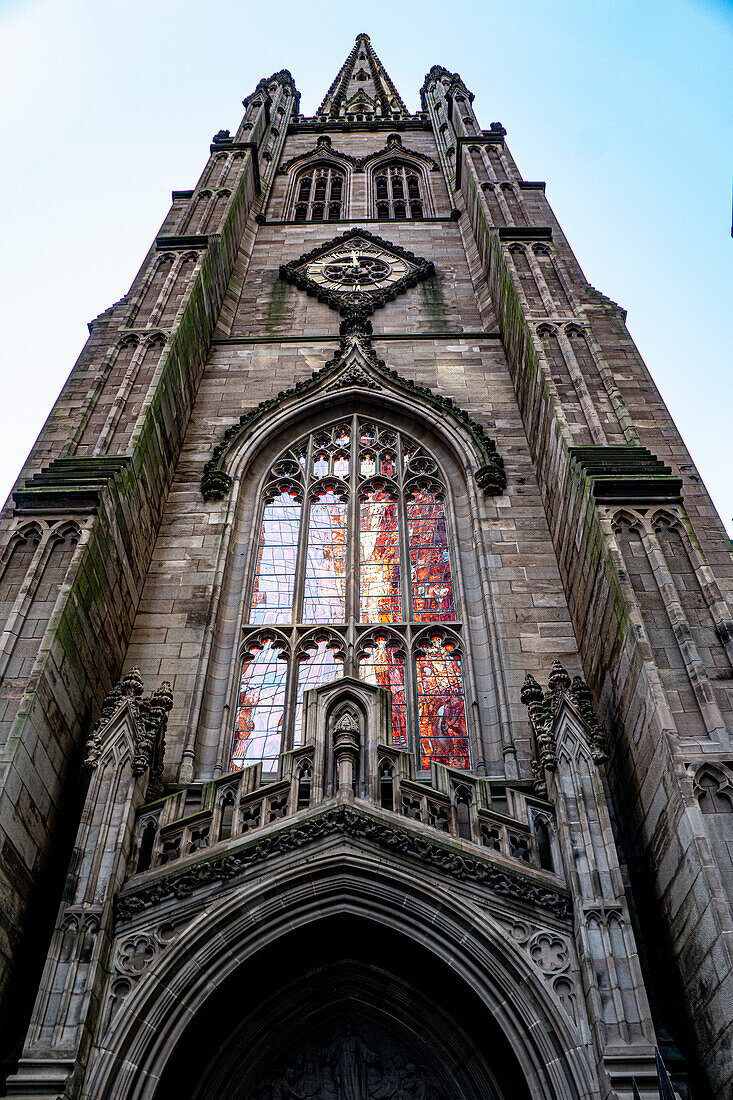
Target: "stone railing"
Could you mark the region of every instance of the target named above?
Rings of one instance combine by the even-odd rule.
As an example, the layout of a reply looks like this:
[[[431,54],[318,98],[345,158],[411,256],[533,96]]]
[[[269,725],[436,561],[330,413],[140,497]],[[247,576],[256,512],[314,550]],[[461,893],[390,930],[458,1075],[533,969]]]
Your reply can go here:
[[[551,807],[519,785],[513,786],[484,779],[436,763],[432,768],[430,780],[415,779],[413,755],[391,745],[377,745],[377,773],[352,784],[354,805],[370,803],[394,814],[525,864],[559,873]],[[200,787],[195,785],[147,805],[139,812],[136,828],[136,855],[131,868],[134,874],[161,867],[252,833],[337,798],[339,793],[316,781],[314,746],[306,746],[281,755],[278,778],[263,780],[261,764],[225,775]]]

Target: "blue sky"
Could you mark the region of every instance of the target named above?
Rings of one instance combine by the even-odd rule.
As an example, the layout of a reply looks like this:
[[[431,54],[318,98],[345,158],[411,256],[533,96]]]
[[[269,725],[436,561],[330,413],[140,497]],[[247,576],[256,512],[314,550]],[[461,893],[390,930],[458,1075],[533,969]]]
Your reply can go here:
[[[525,178],[547,180],[547,194],[591,283],[628,309],[628,325],[729,528],[733,532],[733,479],[730,472],[733,393],[729,329],[733,259],[731,212],[733,89],[733,4],[685,0],[542,0],[387,2],[374,0],[367,6],[308,0],[264,4],[232,0],[0,0],[0,134],[5,169],[0,179],[4,256],[0,278],[4,349],[0,386],[0,497],[4,498],[87,336],[86,322],[124,294],[168,207],[171,190],[192,187],[202,167],[213,132],[238,125],[242,99],[262,76],[285,66],[292,71],[306,112],[312,114],[359,32],[366,31],[410,108],[416,110],[423,77],[434,62],[460,72],[475,95],[481,124],[500,120]]]

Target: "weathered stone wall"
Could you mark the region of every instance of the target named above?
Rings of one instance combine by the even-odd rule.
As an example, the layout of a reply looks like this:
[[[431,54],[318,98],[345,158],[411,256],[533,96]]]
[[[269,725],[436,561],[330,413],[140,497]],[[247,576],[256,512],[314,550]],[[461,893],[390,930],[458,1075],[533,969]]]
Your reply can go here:
[[[729,755],[730,691],[710,681],[730,678],[730,660],[720,652],[727,636],[727,611],[700,547],[705,543],[716,561],[727,553],[721,528],[714,543],[707,523],[696,539],[693,528],[710,507],[695,481],[684,484],[685,505],[690,494],[692,514],[678,510],[674,494],[649,498],[642,478],[627,486],[621,499],[636,504],[635,515],[659,514],[659,504],[669,500],[662,523],[673,527],[677,557],[684,539],[684,569],[689,585],[680,584],[680,561],[668,562],[679,582],[666,578],[648,534],[626,559],[618,550],[612,528],[618,508],[598,507],[600,492],[570,449],[579,442],[568,414],[573,395],[562,392],[543,353],[541,336],[529,319],[521,275],[505,242],[518,234],[491,227],[483,200],[478,198],[467,171],[462,186],[485,267],[537,471],[586,673],[605,704],[607,722],[614,732],[612,775],[628,851],[656,886],[656,903],[665,920],[667,949],[676,959],[689,1013],[693,1003],[700,1056],[718,1090],[729,1080],[731,1039],[728,1009],[732,976],[726,936],[731,927],[730,898],[719,905],[720,871],[710,865],[708,838],[692,793],[690,760]],[[587,313],[589,326],[623,401],[613,408],[631,446],[640,443],[655,447],[655,455],[673,460],[679,473],[689,472],[688,457],[644,368],[630,371],[629,339],[616,306],[595,304]],[[614,395],[600,375],[588,390],[598,409],[603,407],[597,394]],[[553,316],[553,303],[539,300],[531,313]],[[580,316],[593,294],[587,289],[578,302]],[[593,442],[599,447],[615,441],[596,433]],[[608,336],[613,329],[624,337],[614,346]],[[638,568],[648,558],[643,581]],[[618,455],[608,451],[611,469]],[[532,240],[532,226],[523,235]],[[598,326],[599,315],[609,320]]]
[[[436,217],[415,221],[372,221],[364,170],[351,172],[348,220],[435,263],[436,274],[374,313],[374,348],[389,368],[457,403],[495,439],[507,470],[507,492],[480,502],[471,497],[454,453],[440,452],[440,414],[404,408],[404,424],[419,425],[451,477],[476,697],[467,700],[479,733],[477,764],[489,774],[530,781],[532,744],[519,690],[526,672],[544,675],[558,656],[573,674],[583,667],[611,731],[609,776],[626,853],[647,877],[696,1038],[698,1059],[718,1093],[730,1083],[733,981],[730,953],[733,807],[730,613],[724,599],[733,572],[729,542],[615,304],[588,286],[539,184],[523,182],[497,124],[482,132],[461,79],[440,69],[425,94],[434,132],[415,122],[399,130],[403,146],[439,161],[443,170],[424,169]],[[79,745],[122,666],[139,665],[146,680],[173,682],[164,778],[210,778],[227,728],[228,686],[237,658],[236,618],[247,594],[236,584],[249,551],[258,477],[281,448],[313,425],[294,416],[246,470],[236,500],[204,501],[200,478],[214,446],[242,414],[310,377],[337,352],[339,313],[278,278],[281,266],[345,230],[344,223],[286,224],[289,178],[277,166],[317,147],[325,127],[302,122],[288,129],[298,98],[285,73],[245,100],[246,115],[235,139],[218,134],[196,189],[174,193],[172,208],[128,295],[94,322],[86,345],[3,512],[0,590],[7,625],[0,642],[0,968],[6,977],[63,817],[64,793],[76,784]],[[359,158],[385,148],[392,126],[328,131],[332,149]],[[370,415],[381,415],[379,395],[363,398]]]

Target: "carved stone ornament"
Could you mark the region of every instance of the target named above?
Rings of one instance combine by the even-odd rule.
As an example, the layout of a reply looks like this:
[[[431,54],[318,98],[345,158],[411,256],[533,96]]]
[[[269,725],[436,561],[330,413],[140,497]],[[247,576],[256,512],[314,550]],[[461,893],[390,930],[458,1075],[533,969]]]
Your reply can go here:
[[[348,388],[356,387],[364,389],[377,390],[381,388],[377,382],[367,374],[365,370],[357,364],[352,364],[328,387],[330,391]]]
[[[287,175],[294,166],[305,163],[314,157],[315,153],[327,151],[331,154],[335,162],[340,160],[349,165],[357,172],[362,172],[368,164],[387,154],[398,150],[408,158],[419,161],[434,171],[439,171],[439,166],[437,162],[426,154],[403,145],[401,136],[396,133],[388,134],[386,146],[363,157],[354,157],[340,150],[332,148],[331,139],[326,135],[321,135],[317,138],[316,150],[311,150],[291,158],[283,163],[278,170],[278,174]]]
[[[150,697],[142,698],[144,687],[139,668],[133,667],[111,690],[105,698],[99,720],[87,738],[84,766],[91,770],[97,767],[104,746],[105,732],[123,705],[127,707],[133,719],[135,750],[131,765],[133,774],[138,777],[149,771],[150,775],[147,794],[149,799],[157,796],[161,789],[164,742],[168,714],[172,708],[173,699],[170,682],[164,681]]]
[[[572,679],[561,664],[555,660],[548,681],[548,689],[545,693],[533,676],[527,674],[521,692],[521,700],[528,709],[530,722],[535,740],[535,753],[533,765],[535,787],[539,794],[546,794],[545,770],[553,771],[556,766],[556,720],[563,703],[568,702],[582,721],[586,737],[594,762],[599,765],[607,759],[603,731],[594,712],[591,692],[583,679],[576,677]]]
[[[560,919],[571,919],[570,899],[566,893],[535,882],[528,877],[483,859],[470,856],[438,840],[417,834],[399,825],[378,820],[356,808],[337,805],[317,815],[245,843],[237,850],[204,860],[121,894],[117,900],[117,919],[122,923],[132,919],[135,915],[170,898],[183,898],[213,883],[231,880],[256,868],[265,861],[299,849],[335,834],[367,840],[400,856],[414,859],[441,873],[485,887],[498,895],[512,898],[548,910]]]
[[[436,273],[434,263],[416,255],[363,229],[359,228],[347,231],[280,268],[280,278],[324,302],[333,309],[345,314],[356,308],[370,313]]]
[[[376,1034],[371,1035],[362,1027],[356,1026],[347,1017],[342,1023],[338,1033],[319,1049],[306,1042],[304,1050],[285,1066],[281,1067],[257,1088],[252,1100],[282,1100],[285,1096],[307,1100],[425,1100],[449,1100],[445,1089],[431,1069],[417,1062],[413,1050],[385,1050],[384,1039]]]
[[[507,487],[503,460],[484,428],[450,398],[437,394],[390,369],[375,353],[371,343],[372,327],[367,315],[361,309],[352,309],[340,324],[340,348],[335,357],[305,380],[265,401],[243,414],[237,422],[225,431],[204,468],[201,485],[204,500],[215,501],[224,499],[231,489],[232,479],[223,468],[227,453],[234,441],[252,430],[264,417],[273,412],[290,399],[302,396],[321,387],[336,389],[349,386],[372,389],[390,386],[402,392],[407,402],[412,403],[417,394],[440,415],[452,418],[467,432],[480,454],[482,463],[475,474],[478,485],[486,495],[500,495]],[[353,362],[353,355],[357,350],[360,362]],[[333,376],[333,384],[330,388],[327,381]]]

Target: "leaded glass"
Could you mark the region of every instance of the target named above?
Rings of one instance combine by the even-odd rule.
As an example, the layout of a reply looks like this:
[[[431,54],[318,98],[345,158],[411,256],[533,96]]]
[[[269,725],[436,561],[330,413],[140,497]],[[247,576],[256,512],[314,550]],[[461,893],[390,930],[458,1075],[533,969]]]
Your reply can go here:
[[[314,649],[298,663],[298,676],[293,744],[297,746],[301,744],[303,716],[303,697],[305,691],[339,678],[343,675],[343,661],[337,654],[337,647],[327,639],[320,639]]]
[[[306,623],[318,623],[345,622],[346,539],[347,503],[331,488],[317,494],[310,506],[309,530],[306,563],[302,621]]]
[[[388,426],[354,417],[315,429],[284,452],[273,465],[270,495],[264,505],[249,618],[251,652],[243,664],[231,768],[262,759],[270,770],[278,753],[301,743],[304,691],[348,673],[392,692],[394,744],[408,746],[408,713],[420,727],[412,732],[422,768],[434,760],[457,767],[470,767],[461,662],[451,643],[442,643],[437,636],[421,649],[408,625],[455,620],[456,612],[442,476],[437,460],[414,440]],[[257,626],[270,623],[289,624],[287,654],[258,632]],[[327,641],[306,642],[307,657],[300,648],[313,624],[332,625]],[[404,638],[386,628],[389,623],[408,624]],[[361,624],[377,625],[360,644]],[[402,582],[409,565],[410,583]]]
[[[436,637],[418,655],[416,665],[421,767],[428,768],[433,760],[454,768],[468,769],[470,765],[465,708],[463,678],[460,659],[455,653],[453,644]]]
[[[372,623],[400,621],[402,617],[400,579],[400,566],[398,504],[393,494],[380,490],[373,490],[365,495],[360,504],[360,572],[359,577],[361,621]]]
[[[342,479],[348,478],[349,472],[349,459],[347,454],[338,454],[334,460],[334,475]]]
[[[407,748],[407,730],[404,659],[387,637],[379,636],[366,647],[359,665],[359,676],[362,681],[387,689],[392,694],[392,726],[393,744],[403,748]]]
[[[376,471],[376,463],[374,454],[367,452],[361,455],[360,470],[361,476],[367,478],[373,476]]]
[[[395,476],[396,468],[395,455],[388,451],[381,452],[380,469],[382,475],[391,478]]]
[[[265,505],[261,530],[256,573],[250,613],[250,623],[286,623],[292,621],[292,610],[298,542],[302,508],[302,504],[294,490],[284,490]]]
[[[455,619],[455,611],[453,587],[443,500],[435,492],[421,489],[414,492],[407,503],[408,531],[414,620],[418,622],[451,621]]]
[[[236,714],[234,739],[229,766],[229,770],[235,770],[261,760],[265,766],[276,763],[282,747],[282,733],[285,693],[288,666],[280,651],[268,638],[252,655],[245,658],[242,668]]]

